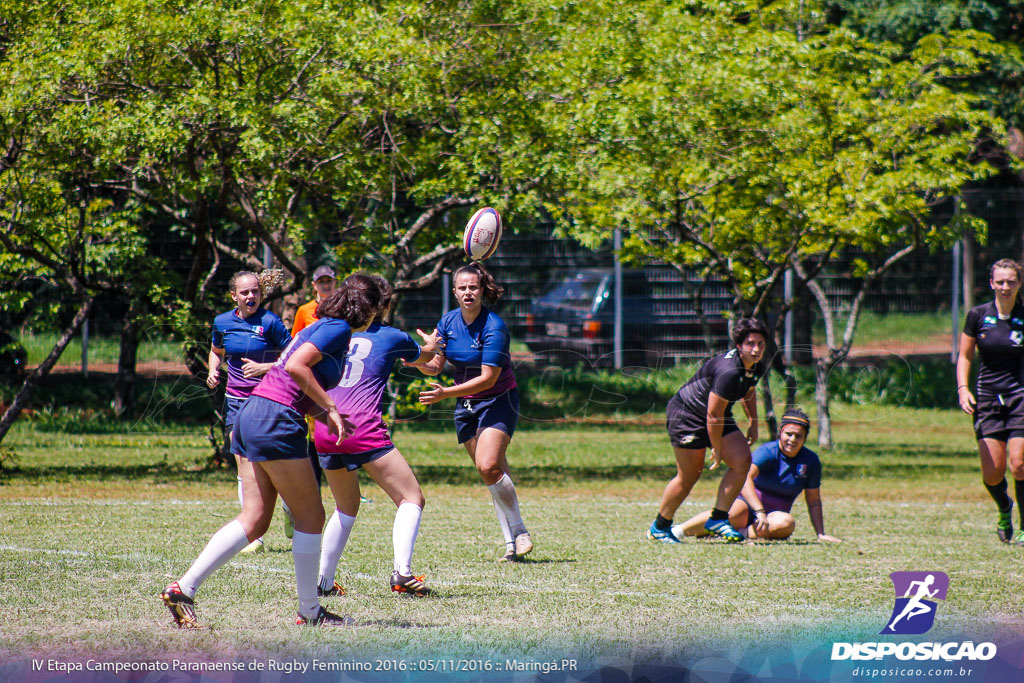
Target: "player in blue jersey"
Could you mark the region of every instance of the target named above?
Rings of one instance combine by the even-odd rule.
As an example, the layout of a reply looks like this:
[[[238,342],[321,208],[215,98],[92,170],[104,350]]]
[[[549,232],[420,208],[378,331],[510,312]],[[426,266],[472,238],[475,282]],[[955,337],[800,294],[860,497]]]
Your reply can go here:
[[[347,433],[346,425],[333,400],[326,393],[340,382],[352,332],[367,328],[379,306],[380,293],[375,282],[366,276],[354,276],[318,306],[319,320],[294,338],[238,413],[231,449],[240,456],[244,489],[242,510],[238,517],[217,531],[184,576],[167,587],[161,596],[178,627],[196,627],[194,595],[205,579],[257,537],[263,536],[270,522],[279,493],[292,511],[295,529],[291,543],[299,605],[297,625],[344,625],[350,621],[323,609],[318,602],[317,577],[321,538],[325,517],[319,490],[307,453],[307,414],[329,424],[339,443]]]
[[[533,549],[533,542],[521,518],[516,490],[510,476],[506,452],[518,421],[519,399],[515,377],[511,364],[509,331],[501,318],[483,303],[494,305],[504,292],[479,262],[455,270],[453,291],[460,307],[443,316],[436,328],[438,355],[428,363],[413,364],[429,375],[439,375],[446,361],[453,364],[455,385],[447,387],[433,382],[430,389],[421,393],[420,403],[429,405],[448,398],[458,398],[454,416],[458,442],[464,446],[490,492],[506,545],[501,561],[519,560]]]
[[[737,321],[732,331],[733,349],[706,361],[692,378],[669,401],[667,409],[667,427],[677,463],[677,473],[665,488],[659,507],[659,512],[647,533],[649,539],[667,543],[682,542],[672,532],[672,517],[703,472],[706,448],[711,448],[717,462],[723,460],[729,467],[719,486],[715,507],[706,526],[708,532],[732,542],[741,542],[744,538],[729,524],[728,511],[743,485],[751,460],[749,444],[756,442],[758,427],[755,387],[764,372],[761,362],[766,346],[767,331],[763,323],[755,319],[745,318]],[[741,433],[732,415],[732,405],[740,401],[750,421],[746,436]],[[757,525],[760,529],[765,523],[763,515],[758,515]]]
[[[338,386],[328,392],[353,429],[339,445],[323,423],[317,423],[314,430],[316,449],[336,502],[336,510],[328,520],[323,536],[319,576],[320,595],[344,595],[344,588],[334,580],[336,569],[356,519],[360,503],[360,490],[357,470],[362,467],[381,487],[398,506],[392,530],[394,565],[390,580],[392,591],[422,596],[430,592],[423,582],[423,577],[413,575],[411,567],[412,556],[424,505],[424,496],[412,469],[392,442],[383,418],[383,402],[388,380],[397,360],[416,363],[428,363],[435,355],[435,338],[426,336],[422,348],[406,333],[385,324],[392,295],[391,285],[381,276],[372,276],[381,291],[381,309],[367,330],[353,334],[343,377]]]
[[[821,465],[818,455],[804,446],[810,427],[808,415],[797,409],[790,409],[783,415],[778,439],[763,444],[754,451],[750,468],[741,493],[729,509],[730,523],[749,538],[784,539],[791,536],[797,524],[790,511],[796,498],[803,491],[811,522],[818,540],[828,542],[841,542],[825,532],[820,491]],[[708,534],[704,527],[710,516],[709,510],[671,529],[675,536],[704,536]],[[755,524],[755,514],[764,511],[767,524],[758,530]]]
[[[1024,492],[1024,380],[1021,369],[1024,364],[1024,305],[1020,300],[1022,281],[1021,266],[1010,258],[996,261],[990,271],[990,284],[996,300],[973,308],[967,313],[959,345],[959,355],[956,369],[958,398],[961,409],[974,418],[974,427],[979,451],[983,482],[998,508],[997,533],[1000,540],[1024,547],[1024,507],[1021,503]],[[1005,475],[1008,468],[1013,478],[1022,528],[1014,536],[1012,518],[1013,501],[1008,494]],[[974,393],[968,386],[976,349],[980,358]]]
[[[222,364],[227,366],[227,383],[223,408],[226,431],[230,437],[238,412],[256,386],[291,340],[291,336],[278,316],[261,307],[262,299],[275,287],[280,271],[265,270],[258,275],[249,271],[237,271],[229,280],[230,295],[237,307],[215,317],[208,364],[207,385],[212,389],[216,388],[220,380]],[[263,538],[258,538],[242,552],[262,552]],[[238,499],[241,506],[243,489],[242,478],[238,473],[237,480]]]

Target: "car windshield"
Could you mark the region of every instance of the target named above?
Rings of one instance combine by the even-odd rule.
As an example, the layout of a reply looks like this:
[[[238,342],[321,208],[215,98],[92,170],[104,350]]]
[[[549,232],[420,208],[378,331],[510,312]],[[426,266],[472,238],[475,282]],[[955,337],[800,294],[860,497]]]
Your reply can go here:
[[[555,285],[546,293],[539,298],[540,302],[548,304],[566,305],[576,307],[584,307],[588,308],[593,305],[595,295],[600,284],[600,279],[585,279],[578,277],[565,280]]]

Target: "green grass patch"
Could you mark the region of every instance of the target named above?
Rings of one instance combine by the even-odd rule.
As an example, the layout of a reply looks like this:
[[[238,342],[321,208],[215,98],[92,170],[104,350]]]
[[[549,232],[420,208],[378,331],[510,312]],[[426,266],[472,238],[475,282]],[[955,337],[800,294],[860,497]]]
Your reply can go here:
[[[878,313],[870,311],[863,311],[859,319],[855,335],[855,347],[875,346],[896,340],[907,342],[914,342],[945,337],[951,341],[952,327],[951,314],[947,312],[923,313]],[[812,339],[815,344],[824,344],[826,340],[824,324],[817,320],[812,330]],[[845,317],[839,317],[836,322],[837,326],[836,334],[841,337],[847,321]],[[958,333],[962,327],[964,316],[961,314],[957,329]]]
[[[151,335],[143,334],[139,346],[137,359],[139,363],[152,362],[183,362],[184,356],[182,342]],[[55,333],[31,332],[27,331],[20,336],[19,341],[26,349],[29,365],[37,365],[42,362],[55,346],[59,335]],[[87,359],[89,364],[118,364],[120,350],[120,337],[90,336],[88,340],[88,354]],[[63,364],[76,365],[80,363],[82,358],[82,337],[79,333],[71,340],[63,353],[59,362]]]
[[[874,640],[893,606],[889,572],[905,569],[938,569],[951,575],[950,595],[928,639],[941,641],[1003,625],[1019,631],[1024,623],[1010,596],[1024,593],[1024,576],[1005,569],[1019,561],[1021,551],[996,542],[993,506],[980,483],[969,419],[951,411],[839,404],[834,409],[838,447],[825,455],[822,491],[827,530],[845,541],[837,546],[815,543],[802,499],[793,507],[798,525],[792,541],[735,546],[693,539],[678,547],[651,543],[642,538],[675,465],[661,425],[567,426],[518,432],[507,454],[519,487],[522,511],[538,546],[526,563],[497,565],[501,541],[489,496],[452,432],[401,426],[394,437],[423,484],[427,505],[413,564],[438,594],[418,601],[388,591],[394,506],[373,483],[363,482],[372,503],[364,504],[338,574],[350,595],[323,601],[334,610],[353,616],[360,626],[338,631],[299,631],[292,623],[296,606],[292,559],[278,519],[271,528],[265,555],[236,557],[204,583],[198,598],[199,615],[211,627],[198,633],[174,630],[156,594],[183,573],[214,531],[238,513],[233,473],[203,468],[210,447],[200,427],[111,432],[41,429],[39,421],[20,421],[3,444],[19,453],[15,466],[0,473],[0,562],[6,619],[0,661],[33,657],[115,656],[136,659],[224,660],[292,656],[327,659],[517,658],[535,660],[569,655],[591,661],[678,662],[751,644]],[[675,517],[679,521],[710,506],[721,473],[706,472]]]

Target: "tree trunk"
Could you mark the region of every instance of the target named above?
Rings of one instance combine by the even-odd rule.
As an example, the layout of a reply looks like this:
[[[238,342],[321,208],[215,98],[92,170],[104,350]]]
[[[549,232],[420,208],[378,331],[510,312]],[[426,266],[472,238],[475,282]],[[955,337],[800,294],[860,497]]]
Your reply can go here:
[[[818,445],[824,449],[831,449],[833,445],[829,404],[829,394],[827,380],[834,363],[827,357],[818,360],[815,367],[815,394],[818,424]]]
[[[134,407],[136,395],[136,377],[137,353],[139,342],[139,323],[138,318],[140,311],[139,302],[133,301],[127,313],[122,327],[117,377],[115,383],[114,412],[117,417],[122,417],[130,413]]]
[[[968,233],[962,239],[962,301],[965,313],[975,306],[975,270],[976,256],[975,241],[972,234]]]
[[[773,398],[770,383],[771,368],[769,368],[764,377],[760,383],[761,393],[764,415],[764,422],[767,426],[769,440],[774,440],[778,438],[778,423],[774,407]],[[764,434],[759,436],[764,439]]]
[[[42,378],[48,374],[90,313],[94,302],[94,298],[90,297],[85,298],[71,323],[63,332],[57,343],[41,364],[29,374],[11,405],[4,413],[0,421],[0,443],[7,433],[30,399],[32,394]]]

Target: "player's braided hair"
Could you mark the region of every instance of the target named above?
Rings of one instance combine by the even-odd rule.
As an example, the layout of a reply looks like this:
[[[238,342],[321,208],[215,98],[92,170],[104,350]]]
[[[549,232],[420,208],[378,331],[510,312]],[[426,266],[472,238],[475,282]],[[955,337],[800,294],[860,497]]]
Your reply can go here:
[[[378,310],[381,299],[381,294],[376,282],[368,274],[356,273],[346,278],[341,286],[318,304],[315,313],[318,318],[335,318],[344,320],[353,328],[363,327],[371,320]]]
[[[279,268],[265,269],[258,274],[254,272],[245,270],[236,272],[232,275],[229,281],[229,291],[235,292],[238,279],[247,276],[251,276],[256,278],[261,292],[261,298],[265,298],[281,285],[284,279],[283,270]]]
[[[493,277],[484,267],[480,262],[473,262],[461,267],[454,272],[452,279],[453,284],[460,274],[472,274],[477,276],[483,293],[483,302],[492,306],[498,302],[504,293],[504,287],[498,286]]]
[[[377,314],[373,321],[381,324],[393,297],[393,286],[382,276],[374,274],[370,276],[377,285],[381,295],[381,298]]]

